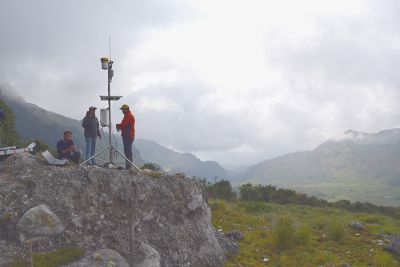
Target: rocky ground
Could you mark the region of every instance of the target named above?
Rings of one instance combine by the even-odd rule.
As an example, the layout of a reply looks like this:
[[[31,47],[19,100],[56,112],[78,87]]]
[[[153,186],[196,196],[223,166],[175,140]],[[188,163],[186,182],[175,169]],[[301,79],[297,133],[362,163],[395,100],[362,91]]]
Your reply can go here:
[[[48,251],[65,247],[79,247],[88,252],[87,257],[80,262],[70,266],[91,266],[88,261],[95,257],[101,258],[104,253],[114,253],[122,258],[120,266],[155,266],[223,266],[227,254],[237,250],[237,246],[230,238],[217,236],[211,224],[210,210],[207,204],[207,198],[202,187],[197,181],[176,176],[167,176],[153,177],[126,171],[121,171],[95,167],[80,167],[76,166],[62,167],[47,166],[41,159],[30,154],[19,154],[8,159],[0,165],[0,266],[14,255],[23,255],[23,241],[33,239],[33,251]],[[89,253],[89,251],[101,251],[97,254]]]

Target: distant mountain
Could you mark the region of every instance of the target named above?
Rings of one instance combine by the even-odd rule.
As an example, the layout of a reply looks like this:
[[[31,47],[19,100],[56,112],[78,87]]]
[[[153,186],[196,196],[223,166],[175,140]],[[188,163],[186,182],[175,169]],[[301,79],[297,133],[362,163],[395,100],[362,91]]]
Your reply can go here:
[[[15,127],[20,137],[25,141],[40,140],[55,148],[57,141],[61,139],[65,129],[71,130],[74,134],[74,143],[84,151],[85,143],[83,133],[83,129],[80,121],[57,114],[46,110],[34,104],[28,103],[22,98],[4,90],[0,97],[13,111],[15,118]],[[182,172],[187,175],[210,179],[217,177],[226,179],[228,175],[224,168],[220,166],[217,162],[207,161],[202,161],[190,153],[180,153],[164,147],[157,143],[152,141],[137,139],[134,144],[134,158],[135,163],[141,165],[146,162],[150,162],[158,164],[165,170],[171,173]],[[121,151],[122,140],[115,141]],[[106,146],[105,142],[103,141],[98,145]]]
[[[325,142],[312,151],[292,153],[278,158],[265,161],[252,166],[243,176],[245,181],[257,184],[269,184],[292,188],[321,197],[334,200],[341,199],[347,199],[361,201],[369,201],[377,204],[392,205],[400,205],[400,129],[384,130],[374,134],[363,133],[350,130],[338,137]]]
[[[251,168],[253,166],[249,165],[241,165],[237,166],[231,167],[224,166],[227,170],[231,184],[235,186],[239,186],[242,182],[243,178]]]
[[[26,141],[33,140],[42,140],[50,146],[55,148],[56,144],[62,137],[64,131],[68,129],[74,133],[74,142],[79,147],[84,148],[84,143],[83,132],[81,124],[79,121],[46,110],[34,104],[25,102],[21,97],[5,92],[3,92],[1,96],[4,101],[13,111],[15,119],[15,126],[20,138]]]
[[[171,173],[182,172],[190,176],[204,177],[210,179],[219,178],[223,178],[227,179],[229,176],[226,170],[216,162],[212,161],[202,161],[190,153],[179,153],[162,146],[155,142],[146,140],[139,139],[134,143],[140,152],[141,157],[146,161],[158,163],[162,166],[164,170]]]

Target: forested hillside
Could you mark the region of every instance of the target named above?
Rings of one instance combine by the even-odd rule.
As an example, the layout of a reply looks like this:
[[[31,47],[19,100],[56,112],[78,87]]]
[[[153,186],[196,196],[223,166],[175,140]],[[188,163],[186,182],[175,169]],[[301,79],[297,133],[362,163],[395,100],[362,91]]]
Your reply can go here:
[[[16,145],[18,141],[19,140],[18,135],[14,127],[14,116],[12,111],[5,103],[2,99],[0,94],[0,114],[1,112],[0,119],[0,147],[10,146],[12,145]]]

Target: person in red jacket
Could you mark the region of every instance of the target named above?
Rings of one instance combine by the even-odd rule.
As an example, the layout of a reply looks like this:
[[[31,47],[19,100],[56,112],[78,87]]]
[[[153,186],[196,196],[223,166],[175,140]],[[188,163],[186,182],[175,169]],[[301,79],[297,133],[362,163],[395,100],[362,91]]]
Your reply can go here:
[[[117,131],[121,130],[121,134],[123,142],[124,148],[124,153],[127,159],[132,162],[133,159],[132,154],[132,145],[135,138],[135,119],[129,108],[128,104],[124,104],[120,109],[121,109],[124,116],[122,122],[116,125]],[[126,169],[130,169],[131,165],[127,160],[126,165]]]

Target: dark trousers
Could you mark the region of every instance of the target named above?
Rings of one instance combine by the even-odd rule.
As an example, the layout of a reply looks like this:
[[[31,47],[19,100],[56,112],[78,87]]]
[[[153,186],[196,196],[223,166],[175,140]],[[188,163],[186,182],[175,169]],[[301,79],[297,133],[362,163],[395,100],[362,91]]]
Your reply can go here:
[[[81,155],[80,152],[73,152],[73,153],[65,157],[62,157],[67,159],[69,160],[78,164],[79,164]]]
[[[132,162],[133,159],[132,154],[132,145],[134,140],[129,138],[123,138],[124,152],[126,158]],[[127,161],[126,162],[126,169],[130,169],[131,168],[131,164]]]

